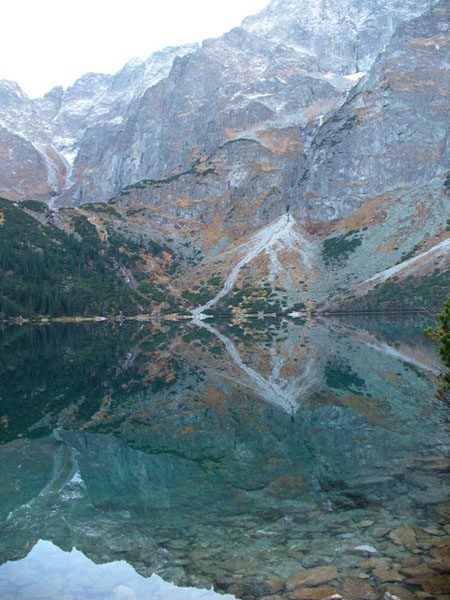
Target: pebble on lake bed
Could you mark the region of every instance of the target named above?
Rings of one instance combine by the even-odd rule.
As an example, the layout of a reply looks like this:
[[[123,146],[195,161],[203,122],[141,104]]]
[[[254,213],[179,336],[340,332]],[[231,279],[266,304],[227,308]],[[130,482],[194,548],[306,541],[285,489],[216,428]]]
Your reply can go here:
[[[390,562],[384,559],[372,557],[360,563],[360,567],[362,568],[377,569],[384,569],[388,570],[389,568]]]
[[[377,553],[377,551],[373,546],[367,545],[362,545],[355,547],[354,550],[360,552],[365,552],[370,554]]]
[[[374,525],[374,521],[368,520],[364,520],[359,523],[359,525],[360,527],[365,528],[369,527],[373,525]]]
[[[404,558],[401,562],[402,567],[412,567],[420,565],[422,560],[420,556],[409,556],[411,557]]]
[[[395,570],[391,570],[381,569],[378,568],[373,570],[373,573],[379,583],[398,582],[402,581],[403,577]]]
[[[436,528],[437,527],[427,527],[423,529],[423,531],[433,536],[442,536],[444,535],[444,531],[441,530]]]
[[[417,584],[422,586],[424,590],[430,594],[435,595],[439,595],[450,594],[450,578],[446,575],[438,575],[428,579],[418,580],[411,581],[413,584]]]
[[[417,600],[414,594],[400,585],[395,583],[390,583],[384,587],[385,593],[384,600],[390,600],[394,598],[398,598],[400,600]]]

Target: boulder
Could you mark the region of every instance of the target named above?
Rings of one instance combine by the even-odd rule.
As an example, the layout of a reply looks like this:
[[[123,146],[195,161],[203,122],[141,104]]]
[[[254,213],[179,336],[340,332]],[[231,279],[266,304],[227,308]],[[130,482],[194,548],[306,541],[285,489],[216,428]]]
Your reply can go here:
[[[286,590],[289,592],[295,590],[300,587],[312,587],[321,585],[330,582],[338,576],[337,568],[331,565],[326,565],[304,570],[289,577],[286,583]]]

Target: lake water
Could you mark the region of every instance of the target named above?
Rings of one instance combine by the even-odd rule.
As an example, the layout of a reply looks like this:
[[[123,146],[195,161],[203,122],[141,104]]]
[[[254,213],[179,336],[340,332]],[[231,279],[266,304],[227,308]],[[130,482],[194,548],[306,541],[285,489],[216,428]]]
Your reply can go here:
[[[238,323],[214,321],[198,326],[186,322],[11,326],[1,329],[0,370],[0,598],[10,600],[121,600],[214,598],[218,593],[244,600],[269,596],[303,600],[340,595],[346,599],[383,598],[387,592],[404,600],[448,597],[450,552],[449,409],[436,395],[437,349],[421,335],[428,323],[415,317],[376,318],[349,317],[308,321],[272,319]]]

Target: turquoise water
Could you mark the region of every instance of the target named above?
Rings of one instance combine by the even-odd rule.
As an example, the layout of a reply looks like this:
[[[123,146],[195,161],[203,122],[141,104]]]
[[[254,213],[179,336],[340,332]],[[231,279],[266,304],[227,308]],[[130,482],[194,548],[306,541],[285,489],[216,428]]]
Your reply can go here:
[[[241,598],[280,597],[327,597],[333,592],[347,598],[382,597],[387,591],[405,599],[448,595],[449,525],[448,408],[436,396],[437,351],[421,335],[425,323],[416,320],[348,318],[308,322],[273,320],[244,323],[215,322],[201,328],[188,324],[63,325],[3,328],[2,332],[0,406],[1,431],[0,464],[0,597],[17,599],[40,598],[200,598],[209,588]],[[291,576],[313,569],[305,583]],[[182,589],[166,586],[156,575]]]

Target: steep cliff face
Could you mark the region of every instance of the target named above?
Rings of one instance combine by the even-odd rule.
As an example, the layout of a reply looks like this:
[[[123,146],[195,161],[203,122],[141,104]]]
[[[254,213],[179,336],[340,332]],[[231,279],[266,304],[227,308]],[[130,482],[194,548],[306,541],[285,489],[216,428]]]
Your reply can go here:
[[[303,125],[315,117],[322,117],[343,101],[343,94],[372,63],[399,23],[421,13],[433,3],[428,2],[410,2],[406,4],[372,2],[363,8],[350,1],[344,12],[341,5],[297,2],[272,3],[262,14],[244,21],[243,28],[235,29],[217,40],[207,40],[199,50],[175,61],[168,77],[149,89],[140,101],[121,112],[122,121],[118,124],[118,114],[112,127],[100,120],[91,124],[80,143],[80,149],[74,166],[75,184],[63,197],[63,202],[73,202],[73,198],[85,201],[104,200],[123,187],[145,178],[161,178],[189,168],[195,159],[206,156],[221,144],[236,136],[253,137],[271,127],[279,130],[289,125]]]
[[[294,48],[315,58],[323,71],[344,74],[352,74],[368,70],[383,47],[400,23],[420,15],[433,4],[433,0],[374,0],[346,0],[339,2],[332,0],[272,0],[268,6],[257,15],[246,18],[242,25],[248,31]]]
[[[16,148],[13,159],[6,157],[3,166],[0,162],[0,189],[3,196],[18,199],[25,197],[48,200],[62,192],[73,184],[73,164],[79,152],[86,129],[95,128],[94,141],[107,147],[110,140],[106,133],[115,131],[124,120],[133,102],[149,88],[168,75],[174,58],[195,51],[196,44],[180,47],[171,47],[151,55],[146,62],[133,58],[114,76],[95,73],[87,73],[66,90],[60,87],[53,88],[43,98],[30,100],[15,82],[0,81],[1,126],[13,137],[6,145]],[[104,133],[102,141],[98,137],[99,129]],[[82,172],[81,176],[86,179],[89,174]],[[25,169],[22,163],[31,165]],[[11,166],[17,171],[11,174]]]
[[[352,90],[342,107],[322,125],[312,142],[306,167],[300,186],[305,203],[325,219],[339,216],[386,192],[401,188],[408,189],[447,172],[450,164],[450,150],[448,138],[450,85],[448,71],[450,53],[449,42],[449,25],[450,9],[448,3],[441,3],[421,17],[401,25],[368,74]]]
[[[169,47],[162,51],[152,54],[145,62],[138,59],[132,59],[114,76],[95,73],[86,74],[65,91],[60,88],[54,88],[43,98],[35,101],[40,114],[47,120],[55,147],[68,161],[69,171],[65,184],[66,189],[70,190],[66,195],[72,199],[83,199],[82,194],[83,184],[74,185],[79,177],[83,182],[91,177],[100,176],[100,172],[91,173],[102,162],[100,155],[106,153],[113,140],[123,131],[124,124],[136,108],[139,99],[146,91],[168,75],[174,59],[196,51],[197,45],[187,45],[180,47]],[[120,176],[113,175],[113,189],[122,187]],[[120,148],[115,148],[116,152],[127,156],[125,140]],[[96,199],[104,199],[100,193]]]
[[[146,178],[160,179],[190,168],[197,159],[206,157],[222,144],[237,137],[254,138],[269,128],[279,128],[308,121],[312,115],[326,111],[330,100],[341,96],[341,92],[325,79],[310,76],[308,71],[318,68],[314,60],[300,56],[294,50],[281,47],[237,28],[219,39],[206,41],[198,51],[175,61],[168,77],[152,87],[122,115],[122,122],[112,129],[102,120],[88,129],[80,143],[80,150],[74,163],[74,180],[78,183],[64,195],[63,201],[73,202],[73,196],[88,201],[95,199],[105,200],[125,186]]]
[[[0,121],[0,186],[2,194],[15,200],[25,197],[48,199],[62,190],[66,171],[64,162],[52,146],[52,139],[45,122],[41,119],[37,108],[16,83],[5,80],[0,80],[0,104],[1,108]]]

